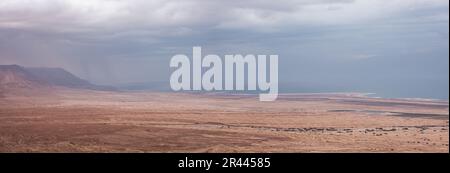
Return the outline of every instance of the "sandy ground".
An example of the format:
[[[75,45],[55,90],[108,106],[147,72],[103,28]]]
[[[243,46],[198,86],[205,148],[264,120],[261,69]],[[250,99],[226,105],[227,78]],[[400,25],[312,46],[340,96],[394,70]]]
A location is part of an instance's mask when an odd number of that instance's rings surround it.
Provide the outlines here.
[[[259,102],[257,96],[241,95],[230,96],[213,94],[205,94],[133,92],[111,92],[68,90],[56,90],[49,94],[36,94],[32,96],[14,96],[3,93],[0,97],[0,152],[444,152],[449,153],[449,115],[448,102],[425,100],[407,100],[370,98],[357,94],[297,94],[283,95],[275,102]]]

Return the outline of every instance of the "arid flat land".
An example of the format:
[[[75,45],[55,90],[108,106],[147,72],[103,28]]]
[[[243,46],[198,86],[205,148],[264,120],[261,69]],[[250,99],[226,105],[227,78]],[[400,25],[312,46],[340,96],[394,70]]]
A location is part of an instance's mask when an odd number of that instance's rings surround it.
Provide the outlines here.
[[[449,153],[449,106],[447,101],[370,98],[359,94],[297,94],[281,95],[276,102],[259,102],[257,96],[245,95],[170,93],[132,92],[110,92],[79,90],[55,90],[48,94],[40,94],[32,93],[28,96],[17,96],[6,94],[0,94],[0,152],[440,152]]]

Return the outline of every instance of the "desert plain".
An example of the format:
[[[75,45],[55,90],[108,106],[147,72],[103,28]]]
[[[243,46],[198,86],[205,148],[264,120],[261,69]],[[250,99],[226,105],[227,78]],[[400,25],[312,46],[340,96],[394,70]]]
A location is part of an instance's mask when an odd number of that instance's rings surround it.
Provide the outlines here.
[[[181,93],[134,91],[101,91],[76,89],[52,88],[44,93],[29,93],[25,90],[19,91],[19,95],[9,92],[0,93],[0,152],[159,152],[203,152],[299,152],[438,152],[449,153],[449,114],[448,101],[416,99],[393,99],[373,98],[359,93],[293,94],[281,94],[276,102],[259,102],[257,95],[212,93]]]

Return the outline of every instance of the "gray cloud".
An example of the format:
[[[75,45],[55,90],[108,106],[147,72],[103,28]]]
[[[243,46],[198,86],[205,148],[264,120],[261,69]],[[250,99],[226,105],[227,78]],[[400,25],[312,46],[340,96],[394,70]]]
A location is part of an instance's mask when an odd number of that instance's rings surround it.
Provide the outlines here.
[[[445,6],[448,5],[448,1],[442,0],[319,0],[282,0],[278,1],[252,0],[245,1],[233,0],[228,1],[210,0],[154,0],[150,1],[144,0],[92,0],[88,1],[68,0],[3,0],[0,4],[0,26],[12,28],[29,28],[65,32],[85,32],[103,30],[101,31],[129,32],[129,30],[152,30],[154,34],[177,34],[189,33],[189,28],[203,27],[212,28],[233,28],[263,30],[267,28],[303,25],[321,25],[354,23],[383,18],[390,18],[393,14]],[[440,15],[435,17],[444,17],[446,13]],[[444,20],[448,20],[448,16]]]
[[[408,96],[402,87],[407,85],[416,96],[427,97],[448,98],[448,33],[449,13],[447,0],[245,0],[230,0],[226,1],[212,0],[93,0],[86,1],[71,0],[1,0],[0,5],[0,64],[18,64],[30,66],[57,66],[65,68],[85,78],[97,83],[112,84],[134,82],[167,81],[170,71],[168,64],[169,58],[175,54],[182,53],[190,54],[192,46],[203,46],[205,53],[280,54],[280,82],[289,84],[280,87],[286,90],[319,91],[354,91],[387,93],[397,96]],[[427,87],[434,88],[433,92],[426,90]]]

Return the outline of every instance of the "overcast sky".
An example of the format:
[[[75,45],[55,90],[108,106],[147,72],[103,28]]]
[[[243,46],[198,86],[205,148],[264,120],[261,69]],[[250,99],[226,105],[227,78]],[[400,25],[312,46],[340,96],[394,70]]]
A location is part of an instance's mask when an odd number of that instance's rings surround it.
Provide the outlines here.
[[[318,92],[345,91],[376,92],[382,96],[395,97],[419,97],[448,99],[449,75],[449,0],[252,0],[91,0],[87,1],[75,0],[0,0],[0,64],[17,64],[27,66],[63,67],[81,77],[99,84],[118,84],[138,82],[169,82],[169,60],[173,55],[182,53],[190,55],[193,46],[202,46],[205,53],[226,54],[280,54],[280,89],[286,91]]]

